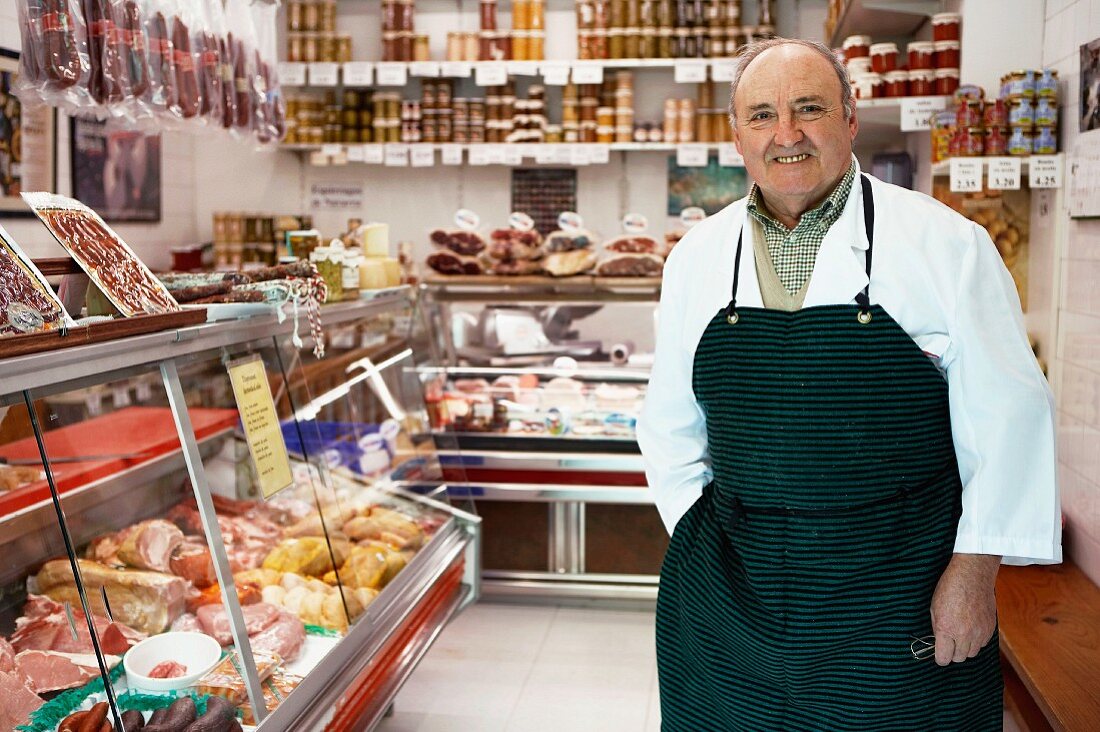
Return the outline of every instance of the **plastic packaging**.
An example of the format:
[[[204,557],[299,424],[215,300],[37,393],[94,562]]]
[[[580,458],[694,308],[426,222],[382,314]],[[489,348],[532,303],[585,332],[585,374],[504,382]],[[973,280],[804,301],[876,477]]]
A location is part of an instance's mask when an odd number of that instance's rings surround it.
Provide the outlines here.
[[[17,94],[27,103],[41,102],[69,109],[85,107],[91,103],[85,92],[90,68],[88,53],[86,28],[77,0],[39,0],[35,2],[18,3],[21,42],[20,71],[17,84]]]
[[[148,58],[150,74],[149,84],[145,96],[147,106],[163,120],[180,118],[178,102],[173,44],[169,29],[172,12],[165,0],[144,0],[144,11],[146,32],[148,43]]]
[[[278,79],[277,64],[277,35],[276,18],[277,6],[273,5],[258,4],[251,7],[254,25],[256,41],[255,60],[256,70],[253,82],[254,103],[256,112],[254,119],[254,130],[259,141],[264,144],[281,141],[286,133],[286,115],[285,102]]]
[[[193,29],[197,26],[197,6],[190,0],[180,0],[176,3],[175,12],[171,20],[171,35],[178,104],[181,116],[187,119],[197,116],[201,108],[202,100],[192,36]]]
[[[143,7],[135,0],[125,0],[122,4],[122,27],[124,54],[124,63],[129,81],[129,96],[136,106],[143,108],[145,96],[150,86],[150,69],[148,51],[148,45],[145,28],[145,17]]]
[[[211,124],[220,126],[222,122],[224,99],[222,85],[221,38],[224,34],[224,16],[221,3],[214,0],[203,0],[199,8],[199,25],[194,37],[201,98],[200,115]]]
[[[253,96],[251,92],[255,61],[252,49],[254,45],[252,21],[247,0],[226,0],[226,19],[229,30],[227,41],[233,66],[233,109],[232,130],[236,136],[248,134],[252,131],[253,107]]]
[[[117,0],[82,0],[85,21],[87,26],[90,72],[88,80],[88,91],[93,100],[100,105],[114,105],[122,102],[127,93],[129,83],[123,68],[123,49],[121,25],[124,21],[121,2]]]

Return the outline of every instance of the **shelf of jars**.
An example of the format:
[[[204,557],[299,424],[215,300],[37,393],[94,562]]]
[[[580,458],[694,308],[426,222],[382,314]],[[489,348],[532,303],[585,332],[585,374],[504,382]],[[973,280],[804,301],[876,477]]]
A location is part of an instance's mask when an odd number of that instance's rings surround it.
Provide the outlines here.
[[[829,38],[830,47],[839,48],[846,37],[853,34],[869,32],[872,28],[877,36],[893,38],[910,36],[920,28],[932,14],[939,12],[942,8],[942,0],[846,0],[834,0],[830,5],[830,10],[825,23],[826,34]]]

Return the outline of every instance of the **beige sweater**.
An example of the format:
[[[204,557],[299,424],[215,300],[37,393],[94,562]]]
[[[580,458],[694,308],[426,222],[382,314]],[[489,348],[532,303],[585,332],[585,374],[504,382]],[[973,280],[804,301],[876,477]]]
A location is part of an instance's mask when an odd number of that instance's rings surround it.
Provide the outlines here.
[[[779,278],[770,253],[763,230],[763,226],[758,221],[752,220],[754,228],[754,246],[756,270],[760,286],[763,303],[765,308],[793,312],[802,308],[809,285],[809,280],[795,293],[789,293]]]

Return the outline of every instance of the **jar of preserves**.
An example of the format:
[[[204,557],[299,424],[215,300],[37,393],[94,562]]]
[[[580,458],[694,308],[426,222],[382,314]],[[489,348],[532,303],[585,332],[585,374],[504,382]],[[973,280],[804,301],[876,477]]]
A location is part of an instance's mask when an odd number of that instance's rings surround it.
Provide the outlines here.
[[[883,82],[881,76],[872,72],[866,72],[852,77],[852,85],[855,97],[858,99],[870,99],[874,98],[874,89],[875,77],[877,77],[879,85]]]
[[[966,128],[982,126],[983,122],[983,116],[982,103],[978,101],[973,100],[960,103],[956,109],[956,114],[955,123],[958,128]]]
[[[398,32],[394,31],[384,31],[382,34],[382,60],[388,62],[398,60]]]
[[[910,70],[930,70],[935,68],[934,61],[934,46],[933,42],[923,41],[910,42],[907,46],[907,54],[908,66]]]
[[[845,59],[849,61],[855,58],[866,57],[870,57],[871,37],[866,35],[854,35],[846,38],[843,43],[843,50]]]
[[[1046,68],[1041,71],[1036,81],[1036,96],[1043,97],[1058,98],[1058,70]]]
[[[413,0],[397,0],[396,15],[397,26],[396,30],[403,32],[412,32],[414,29],[414,16],[415,10]]]
[[[884,74],[891,72],[896,71],[898,66],[898,51],[896,43],[877,43],[870,46],[870,56],[872,63],[872,69],[875,73]]]
[[[1036,114],[1035,105],[1033,100],[1029,98],[1020,98],[1010,102],[1007,107],[1008,123],[1012,127],[1029,128],[1035,125]]]
[[[326,302],[337,302],[343,300],[343,260],[344,250],[334,248],[330,246],[317,246],[310,252],[309,259],[316,266],[318,273],[325,283],[327,291],[327,297]]]
[[[989,128],[996,127],[1008,127],[1008,119],[1007,106],[1004,100],[1000,99],[995,99],[986,103],[983,113],[983,122],[985,126]]]
[[[1008,100],[1015,100],[1023,98],[1034,98],[1036,94],[1036,72],[1032,70],[1017,70],[1005,75],[1002,79],[1001,96]]]
[[[721,58],[725,56],[726,48],[726,30],[719,28],[713,28],[708,30],[709,42],[709,51],[708,56],[711,58]]]
[[[939,41],[933,43],[933,63],[936,68],[959,68],[961,55],[959,41]]]
[[[309,32],[316,32],[320,30],[320,3],[314,0],[306,0],[302,5],[302,26],[301,30]]]
[[[345,250],[341,269],[342,279],[342,300],[357,300],[359,296],[360,283],[359,268],[364,261],[361,250],[356,246]]]
[[[641,43],[641,28],[629,28],[625,30],[624,39],[624,44],[623,48],[624,58],[635,59],[641,57],[640,49]]]
[[[1056,126],[1038,125],[1034,131],[1033,154],[1040,155],[1052,155],[1056,153],[1058,148],[1056,136],[1057,130]]]
[[[493,31],[497,29],[497,4],[496,0],[480,0],[479,25],[481,31]]]
[[[397,17],[398,10],[397,5],[397,0],[382,0],[382,29],[383,33],[390,31],[399,31]]]
[[[513,30],[529,30],[531,27],[531,4],[530,0],[513,0],[512,5],[512,26]]]
[[[430,47],[429,36],[426,34],[419,34],[414,36],[413,43],[413,61],[426,61],[430,60]]]
[[[890,98],[904,97],[909,95],[908,83],[909,75],[908,71],[900,71],[894,70],[883,75],[884,89],[883,96]]]
[[[964,133],[960,135],[958,155],[964,157],[979,157],[984,155],[984,150],[985,132],[983,127],[971,127],[966,129]]]
[[[319,51],[320,61],[333,63],[337,61],[337,44],[336,37],[330,33],[319,34]]]
[[[1058,104],[1055,98],[1047,96],[1038,96],[1035,102],[1035,124],[1038,126],[1056,126],[1058,122]]]
[[[935,86],[935,74],[934,70],[926,69],[917,69],[908,72],[909,90],[909,96],[930,96],[934,94]]]
[[[957,13],[939,13],[932,16],[933,41],[959,41],[961,37],[960,33],[961,21],[961,14]]]
[[[870,57],[859,57],[846,62],[845,65],[849,75],[849,78],[854,79],[857,75],[873,72],[872,63]]]
[[[329,33],[336,33],[336,24],[337,0],[322,0],[319,4],[319,31]]]
[[[289,31],[296,32],[300,32],[306,30],[304,26],[304,3],[300,0],[291,0],[287,4],[287,27]]]
[[[658,30],[657,41],[657,58],[666,59],[674,58],[673,54],[674,38],[674,32],[672,28],[667,28],[663,27]]]
[[[1007,154],[1014,156],[1028,156],[1032,154],[1034,146],[1035,134],[1033,130],[1028,128],[1011,128],[1007,146]]]
[[[530,0],[530,9],[528,30],[545,31],[545,4],[544,0]]]
[[[1009,133],[1009,128],[998,126],[986,127],[986,132],[984,152],[985,156],[1003,156],[1007,154],[1007,148]]]
[[[304,62],[304,40],[302,34],[296,33],[290,33],[288,36],[288,41],[287,60],[290,62]]]
[[[351,37],[346,35],[337,36],[337,61],[340,63],[347,63],[352,61],[352,46]]]
[[[935,94],[942,96],[951,96],[959,87],[959,68],[948,68],[935,70]]]
[[[403,31],[398,33],[397,46],[398,60],[407,62],[413,60],[413,52],[414,34],[411,32]]]

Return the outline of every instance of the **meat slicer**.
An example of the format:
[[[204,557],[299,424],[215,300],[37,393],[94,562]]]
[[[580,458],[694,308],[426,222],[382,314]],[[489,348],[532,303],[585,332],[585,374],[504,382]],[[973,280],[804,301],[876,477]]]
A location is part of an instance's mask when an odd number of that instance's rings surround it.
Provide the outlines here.
[[[577,331],[572,327],[574,321],[598,311],[601,306],[488,306],[476,317],[469,313],[454,313],[452,323],[452,331],[457,355],[475,365],[507,366],[512,365],[537,365],[561,356],[592,359],[601,349],[601,341],[577,341]]]

